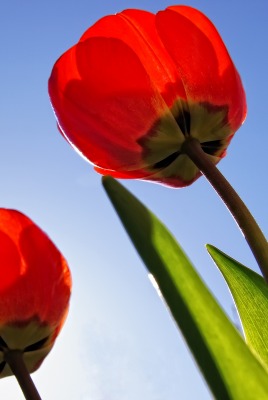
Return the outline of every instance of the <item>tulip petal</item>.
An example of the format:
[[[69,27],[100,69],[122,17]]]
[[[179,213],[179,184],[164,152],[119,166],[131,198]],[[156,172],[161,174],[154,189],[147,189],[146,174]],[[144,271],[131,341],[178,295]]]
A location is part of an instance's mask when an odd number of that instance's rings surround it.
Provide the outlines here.
[[[110,15],[103,18],[98,21],[84,33],[80,40],[83,41],[93,37],[101,37],[116,38],[131,48],[138,57],[156,89],[162,95],[169,108],[173,105],[174,101],[179,97],[185,99],[186,96],[183,84],[171,57],[166,50],[158,35],[155,24],[155,15],[146,11],[134,9],[127,9],[115,15]]]
[[[49,90],[53,106],[58,117],[58,122],[61,130],[71,144],[82,152],[82,154],[97,166],[106,169],[123,170],[134,170],[143,167],[142,152],[142,146],[138,143],[138,139],[146,134],[164,113],[174,126],[173,136],[176,143],[176,135],[180,135],[174,119],[163,99],[152,83],[142,64],[134,52],[120,40],[111,38],[91,38],[77,44],[62,56],[55,65],[49,83]]]
[[[197,10],[193,8],[184,6],[173,6],[156,14],[156,22],[157,30],[168,52],[173,59],[185,88],[188,100],[200,102],[206,102],[218,106],[228,106],[228,119],[233,131],[237,130],[245,118],[246,112],[246,105],[245,96],[241,81],[239,76],[224,44],[216,29],[207,17]]]
[[[0,287],[0,325],[3,323],[11,323],[20,321],[23,315],[23,320],[27,320],[38,315],[39,320],[44,322],[53,324],[62,318],[62,313],[68,303],[70,292],[70,275],[67,264],[63,257],[48,237],[28,218],[22,214],[14,210],[0,209],[0,233],[1,239],[6,239],[2,243],[9,246],[1,250],[0,257],[0,274],[1,278]],[[61,295],[59,298],[59,289]]]

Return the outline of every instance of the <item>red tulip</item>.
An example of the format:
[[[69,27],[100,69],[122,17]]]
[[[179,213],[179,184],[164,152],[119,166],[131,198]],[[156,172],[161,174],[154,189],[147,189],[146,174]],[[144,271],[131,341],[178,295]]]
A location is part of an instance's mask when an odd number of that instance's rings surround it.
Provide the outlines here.
[[[5,352],[9,350],[22,350],[25,363],[29,372],[33,372],[38,368],[45,357],[50,351],[67,315],[71,286],[71,278],[67,263],[61,254],[44,232],[27,217],[16,210],[0,209],[0,378],[13,374],[4,359]]]
[[[126,10],[118,14],[102,18],[85,32],[78,43],[61,56],[54,66],[49,82],[49,93],[60,131],[73,147],[93,163],[98,172],[120,178],[135,178],[153,181],[176,187],[186,186],[201,176],[199,170],[185,154],[181,154],[181,144],[190,136],[198,139],[203,149],[216,164],[225,155],[227,146],[235,132],[244,121],[246,114],[246,103],[244,91],[239,75],[217,30],[207,17],[197,10],[186,6],[172,6],[155,14],[139,10]]]

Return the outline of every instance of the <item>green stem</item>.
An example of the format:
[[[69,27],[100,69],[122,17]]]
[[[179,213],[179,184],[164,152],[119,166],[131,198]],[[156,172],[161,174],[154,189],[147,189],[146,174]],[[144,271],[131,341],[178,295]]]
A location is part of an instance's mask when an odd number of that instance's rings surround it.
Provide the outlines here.
[[[186,154],[190,158],[212,185],[223,201],[233,216],[242,231],[267,283],[268,281],[268,243],[261,230],[249,210],[230,184],[221,173],[203,150],[198,140],[194,138],[188,138],[184,143],[182,147],[182,152]]]
[[[9,366],[16,378],[20,386],[26,400],[42,400],[33,382],[25,364],[23,358],[23,352],[20,350],[7,350],[4,352],[5,356],[5,360],[9,365]]]

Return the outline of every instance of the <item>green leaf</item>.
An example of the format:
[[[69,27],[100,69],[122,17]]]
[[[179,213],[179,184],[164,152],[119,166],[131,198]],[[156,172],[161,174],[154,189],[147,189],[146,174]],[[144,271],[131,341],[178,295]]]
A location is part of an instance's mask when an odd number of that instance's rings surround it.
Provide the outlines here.
[[[263,278],[259,275],[222,252],[214,246],[207,245],[208,251],[224,277],[234,299],[241,321],[247,344],[258,354],[268,371],[268,286]]]
[[[112,178],[107,176],[102,179],[104,187],[133,243],[144,262],[150,274],[152,274],[176,322],[183,334],[197,362],[215,397],[224,400],[232,399],[243,400],[268,400],[268,375],[258,360],[250,350],[209,291],[180,247],[166,227],[141,203],[119,183]]]

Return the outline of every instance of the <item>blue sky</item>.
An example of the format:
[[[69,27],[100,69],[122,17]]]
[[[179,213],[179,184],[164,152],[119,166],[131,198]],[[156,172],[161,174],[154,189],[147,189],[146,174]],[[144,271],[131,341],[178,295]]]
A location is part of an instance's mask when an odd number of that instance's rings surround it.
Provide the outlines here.
[[[49,0],[45,2],[10,0],[0,4],[1,56],[0,70],[1,90],[1,130],[0,141],[1,207],[15,208],[25,213],[45,230],[67,259],[71,268],[74,284],[69,318],[54,348],[40,369],[33,376],[41,395],[47,400],[61,399],[70,400],[138,400],[209,399],[210,395],[169,313],[150,283],[143,265],[127,237],[102,188],[99,175],[94,172],[91,166],[76,154],[58,132],[47,94],[47,81],[54,63],[61,54],[76,42],[84,31],[100,17],[127,8],[140,8],[155,12],[175,3],[168,1],[122,1]],[[268,143],[267,80],[268,61],[267,52],[268,27],[267,22],[268,3],[264,0],[257,0],[254,7],[251,2],[235,1],[184,0],[184,4],[191,5],[206,13],[218,28],[241,75],[247,95],[248,115],[245,123],[233,140],[226,158],[219,164],[219,168],[233,185],[249,207],[264,231],[268,233],[267,202],[267,168],[266,163]],[[213,244],[251,268],[257,270],[256,264],[239,230],[226,209],[203,177],[189,188],[176,190],[138,181],[121,182],[160,217],[177,238],[216,297],[233,320],[238,322],[229,292],[205,250],[205,243]],[[24,399],[14,378],[5,378],[0,383],[0,396],[6,400]]]

